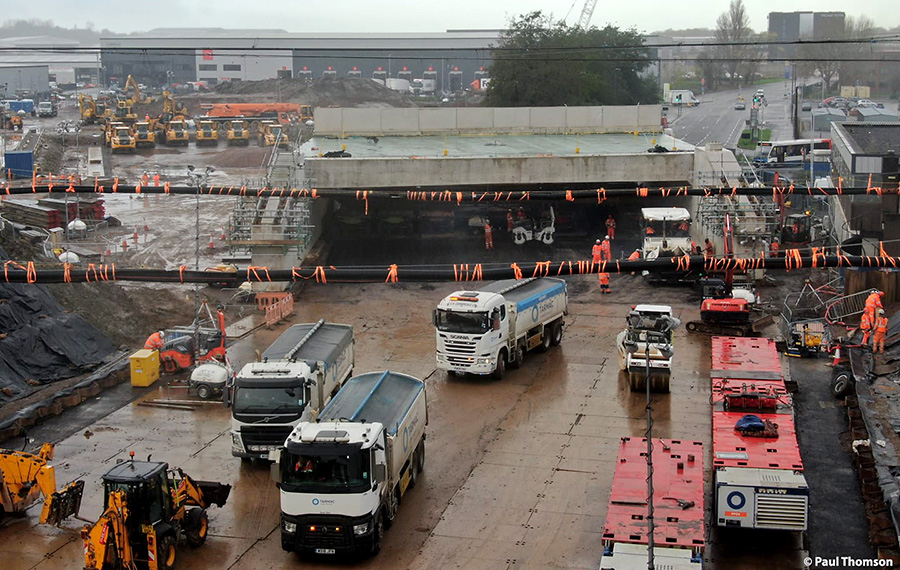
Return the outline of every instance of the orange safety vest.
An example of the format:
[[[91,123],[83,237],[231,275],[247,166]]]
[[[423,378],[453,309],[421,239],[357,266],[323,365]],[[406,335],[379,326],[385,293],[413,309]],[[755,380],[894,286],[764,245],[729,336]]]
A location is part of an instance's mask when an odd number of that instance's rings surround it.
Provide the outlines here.
[[[875,335],[882,335],[886,334],[888,325],[888,321],[887,317],[881,316],[876,318],[875,325]]]
[[[602,246],[599,244],[595,244],[592,248],[592,255],[594,258],[598,258],[602,257]]]
[[[880,293],[876,292],[870,294],[867,298],[865,303],[866,311],[873,315],[874,315],[876,308],[882,308],[881,298]]]
[[[860,322],[860,327],[859,325],[860,330],[867,331],[871,330],[872,324],[871,315],[867,312],[863,312]]]
[[[641,255],[639,251],[636,250],[628,257],[628,261],[634,261],[639,260]]]
[[[602,285],[609,285],[609,273],[599,273],[598,276],[599,276],[599,280]]]
[[[485,234],[486,238],[487,238],[491,237],[492,231],[490,224],[485,224],[484,231],[485,229]]]
[[[609,217],[606,221],[606,227],[610,228],[614,228],[616,227],[616,223],[614,219],[610,218]]]
[[[151,350],[157,350],[163,347],[163,340],[161,334],[157,332],[150,335],[145,343],[144,348]]]
[[[710,256],[714,256],[715,254],[715,249],[712,243],[710,242],[705,245],[705,253]]]
[[[610,247],[610,245],[608,241],[604,240],[600,245],[602,254],[607,260],[610,259],[611,252]]]

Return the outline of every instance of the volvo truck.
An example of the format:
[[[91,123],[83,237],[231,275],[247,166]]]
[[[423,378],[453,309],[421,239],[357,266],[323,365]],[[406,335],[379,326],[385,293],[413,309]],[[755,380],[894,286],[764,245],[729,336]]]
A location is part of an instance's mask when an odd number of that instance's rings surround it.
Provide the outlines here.
[[[568,300],[566,281],[554,278],[532,278],[519,280],[502,280],[489,285],[478,291],[457,291],[444,298],[433,313],[433,320],[436,331],[436,367],[451,374],[490,374],[496,379],[502,378],[508,365],[513,368],[520,367],[526,352],[535,349],[545,351],[561,342]]]
[[[303,421],[312,421],[351,375],[354,362],[354,342],[352,326],[330,323],[321,320],[316,323],[292,325],[261,355],[261,361],[248,363],[240,370],[229,393],[228,401],[232,410],[231,430],[232,442],[232,455],[246,460],[267,459],[271,450],[279,449],[297,424]]]
[[[367,373],[351,378],[320,414],[317,422],[304,422],[297,425],[279,450],[272,452],[272,476],[280,491],[282,546],[284,550],[329,555],[352,553],[378,554],[384,531],[393,524],[404,495],[414,487],[424,467],[427,411],[424,381],[408,375],[389,371]]]

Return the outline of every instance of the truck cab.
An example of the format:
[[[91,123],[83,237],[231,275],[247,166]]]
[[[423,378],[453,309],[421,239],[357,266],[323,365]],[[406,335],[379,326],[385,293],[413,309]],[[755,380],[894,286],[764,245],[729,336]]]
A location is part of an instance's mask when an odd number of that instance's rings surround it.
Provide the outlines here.
[[[136,147],[135,139],[132,134],[131,129],[124,125],[122,126],[117,126],[112,135],[110,143],[112,152],[133,152]]]
[[[669,208],[641,208],[641,230],[643,238],[643,254],[646,259],[654,259],[665,256],[678,256],[691,253],[691,217],[689,211],[684,208],[673,207]]]
[[[218,143],[218,126],[214,121],[208,120],[203,120],[198,123],[196,131],[196,139],[197,145],[204,145],[202,144],[215,145]]]
[[[250,137],[247,122],[242,120],[232,120],[227,123],[226,132],[228,145],[238,145],[245,146],[249,145]]]
[[[56,106],[52,102],[48,101],[43,101],[38,104],[38,109],[37,113],[39,117],[53,117],[57,116],[58,112]]]

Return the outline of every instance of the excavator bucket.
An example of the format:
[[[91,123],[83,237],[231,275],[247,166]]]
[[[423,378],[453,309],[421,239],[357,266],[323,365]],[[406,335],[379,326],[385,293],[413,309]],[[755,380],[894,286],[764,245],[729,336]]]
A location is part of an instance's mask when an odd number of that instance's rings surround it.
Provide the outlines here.
[[[84,480],[78,480],[67,484],[60,492],[55,492],[45,500],[40,522],[44,524],[58,525],[64,520],[70,517],[78,514],[83,496],[84,486]]]
[[[224,506],[231,491],[231,485],[217,482],[201,481],[195,481],[195,483],[202,493],[204,501],[209,505],[215,504],[220,508]]]

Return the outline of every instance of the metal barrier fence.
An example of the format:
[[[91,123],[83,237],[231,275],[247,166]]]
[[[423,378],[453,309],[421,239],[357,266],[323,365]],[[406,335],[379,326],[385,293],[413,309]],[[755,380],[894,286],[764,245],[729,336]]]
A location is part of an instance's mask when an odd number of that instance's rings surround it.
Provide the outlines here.
[[[256,298],[259,309],[265,311],[265,325],[269,327],[277,323],[293,313],[293,307],[294,303],[292,294],[288,292],[262,292],[256,294]]]
[[[830,324],[842,324],[845,318],[864,313],[866,299],[872,291],[865,290],[859,292],[837,298],[830,301],[827,305],[825,315],[826,321]]]

